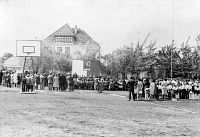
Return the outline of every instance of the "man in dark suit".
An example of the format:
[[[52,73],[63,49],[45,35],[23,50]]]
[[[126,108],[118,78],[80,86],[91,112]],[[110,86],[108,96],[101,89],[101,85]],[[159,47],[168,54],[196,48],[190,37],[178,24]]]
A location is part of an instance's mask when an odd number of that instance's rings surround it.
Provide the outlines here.
[[[3,73],[1,69],[0,71],[0,84],[1,86],[3,75]]]
[[[62,75],[59,77],[60,88],[62,92],[63,91],[66,90],[66,85],[67,81],[66,80],[66,76],[64,74],[60,74]]]
[[[132,93],[132,97],[135,102],[134,90],[135,84],[135,80],[134,82],[133,77],[131,77],[129,81],[127,83],[127,87],[129,91],[129,102],[131,99],[131,95]]]

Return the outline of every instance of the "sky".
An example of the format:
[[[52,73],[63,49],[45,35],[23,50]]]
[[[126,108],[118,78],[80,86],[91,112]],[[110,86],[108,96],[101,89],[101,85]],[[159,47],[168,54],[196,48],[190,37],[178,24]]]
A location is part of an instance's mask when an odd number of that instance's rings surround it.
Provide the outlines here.
[[[190,35],[189,45],[196,46],[195,38],[200,32],[200,0],[174,0],[174,9],[173,6],[173,0],[0,0],[0,56],[7,52],[11,52],[14,56],[16,53],[16,40],[42,40],[67,23],[72,27],[76,25],[87,32],[93,39],[101,45],[101,50],[103,54],[111,53],[112,51],[131,43],[136,44],[138,40],[143,41],[149,32],[150,34],[149,41],[153,40],[157,40],[156,46],[159,48],[170,43],[172,39],[172,23],[173,25],[173,38],[177,47],[179,47],[181,43],[186,41]]]

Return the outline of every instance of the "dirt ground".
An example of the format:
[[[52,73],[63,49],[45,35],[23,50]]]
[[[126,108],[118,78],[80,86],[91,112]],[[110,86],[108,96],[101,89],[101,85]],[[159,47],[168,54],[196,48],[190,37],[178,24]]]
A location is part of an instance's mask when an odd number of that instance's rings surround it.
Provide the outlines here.
[[[127,98],[120,96],[115,96],[103,93],[104,94],[98,94],[93,91],[83,91],[81,90],[73,92],[57,92],[41,91],[36,94],[20,94],[17,89],[7,89],[0,87],[0,137],[124,137],[147,136],[193,136],[200,136],[200,100],[170,101],[127,101]],[[124,95],[129,94],[124,91]]]

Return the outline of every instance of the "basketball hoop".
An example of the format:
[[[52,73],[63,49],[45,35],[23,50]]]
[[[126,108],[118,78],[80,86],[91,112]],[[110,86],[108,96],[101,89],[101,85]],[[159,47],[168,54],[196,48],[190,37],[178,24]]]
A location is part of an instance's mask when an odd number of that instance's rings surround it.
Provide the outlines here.
[[[35,46],[23,46],[23,53],[30,55],[30,54],[34,54],[35,52]]]

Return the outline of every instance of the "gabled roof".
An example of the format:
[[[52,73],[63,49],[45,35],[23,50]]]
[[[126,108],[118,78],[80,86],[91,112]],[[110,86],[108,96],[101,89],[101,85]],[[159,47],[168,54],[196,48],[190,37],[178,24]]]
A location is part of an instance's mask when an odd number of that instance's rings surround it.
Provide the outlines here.
[[[83,44],[94,45],[92,44],[100,45],[92,39],[85,31],[79,28],[78,27],[77,32],[75,35],[75,44]],[[75,32],[75,28],[72,28],[73,32]]]
[[[82,44],[91,45],[95,45],[99,46],[99,44],[95,41],[83,30],[79,28],[77,28],[76,34],[75,32],[75,28],[71,28],[68,23],[66,24],[56,31],[47,37],[46,40],[48,40],[52,42],[54,40],[53,37],[56,36],[73,36],[74,38],[74,44]]]
[[[4,67],[22,67],[23,66],[21,60],[21,58],[19,57],[13,57],[15,56],[9,58],[3,63]]]
[[[59,29],[49,36],[47,38],[53,35],[54,36],[74,36],[74,34],[71,27],[70,27],[68,23],[66,24]]]

